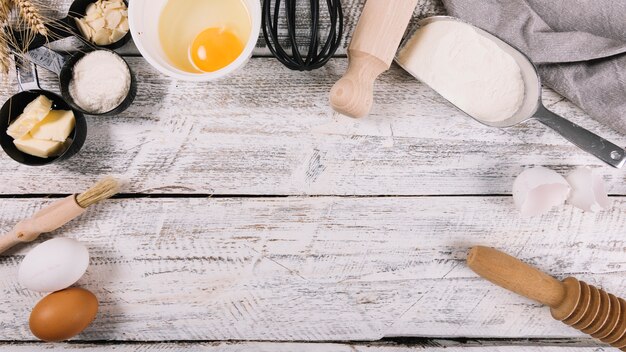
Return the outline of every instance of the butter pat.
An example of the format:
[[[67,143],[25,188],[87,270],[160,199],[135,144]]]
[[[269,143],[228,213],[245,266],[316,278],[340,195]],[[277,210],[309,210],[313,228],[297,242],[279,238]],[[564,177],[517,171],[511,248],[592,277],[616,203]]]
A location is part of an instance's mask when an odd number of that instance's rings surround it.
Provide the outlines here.
[[[51,110],[52,106],[52,102],[47,97],[40,95],[25,107],[23,112],[18,119],[11,124],[7,130],[7,134],[15,139],[13,142],[17,149],[23,153],[42,158],[46,158],[60,155],[72,141],[67,139],[75,126],[75,117],[73,111],[69,110]]]
[[[64,145],[63,142],[35,139],[30,134],[26,134],[26,135],[19,139],[14,139],[14,144],[18,150],[24,153],[34,156],[42,158],[47,158],[51,156],[56,156],[62,153]]]
[[[30,131],[31,136],[36,139],[63,142],[68,138],[75,125],[75,118],[73,112],[70,110],[51,110],[45,118]]]
[[[52,108],[52,101],[43,95],[40,95],[26,106],[22,114],[11,124],[7,130],[7,134],[15,139],[18,139],[24,136],[48,115]]]

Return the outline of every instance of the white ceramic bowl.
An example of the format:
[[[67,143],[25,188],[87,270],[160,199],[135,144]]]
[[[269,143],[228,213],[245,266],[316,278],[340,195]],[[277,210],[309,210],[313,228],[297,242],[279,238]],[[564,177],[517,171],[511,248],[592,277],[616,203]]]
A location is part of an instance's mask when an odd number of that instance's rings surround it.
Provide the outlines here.
[[[161,12],[168,0],[131,0],[129,4],[128,14],[130,30],[136,46],[148,63],[164,74],[180,80],[195,81],[211,81],[226,76],[240,68],[249,60],[255,47],[259,35],[261,23],[261,8],[259,0],[242,0],[248,10],[251,21],[251,33],[242,53],[237,59],[227,66],[214,72],[200,73],[192,73],[181,70],[171,64],[163,51],[158,34],[158,25]]]

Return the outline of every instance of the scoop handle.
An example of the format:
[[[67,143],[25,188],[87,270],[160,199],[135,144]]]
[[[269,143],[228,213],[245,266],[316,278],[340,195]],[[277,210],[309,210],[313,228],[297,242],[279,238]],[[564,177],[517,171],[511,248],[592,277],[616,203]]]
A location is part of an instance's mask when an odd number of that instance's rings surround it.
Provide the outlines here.
[[[19,55],[14,55],[15,66],[17,83],[20,91],[35,90],[41,90],[38,76],[37,67],[34,63],[28,62],[23,56]]]
[[[534,116],[536,118],[545,125],[554,130],[569,141],[583,150],[595,156],[606,163],[616,168],[621,168],[626,162],[626,151],[622,148],[609,141],[558,115],[550,111],[541,105]]]
[[[68,60],[69,56],[60,54],[44,46],[28,51],[25,55],[25,59],[56,74],[56,75],[60,75],[61,70]]]
[[[507,254],[490,247],[477,246],[470,249],[467,259],[467,263],[470,268],[479,275],[497,285],[523,296],[551,307],[557,307],[564,299],[566,294],[564,285],[560,281],[513,257]]]
[[[344,76],[335,83],[330,92],[330,101],[332,108],[336,111],[345,115],[357,118],[366,116],[369,112],[373,103],[373,86],[376,79],[381,73],[388,69],[388,65],[373,55],[363,52],[355,50],[349,50],[349,64],[348,69]]]
[[[70,196],[56,201],[35,213],[31,218],[20,221],[10,232],[0,236],[0,253],[1,253],[20,243],[33,241],[42,233],[54,231],[65,224],[83,213],[86,209],[79,206],[75,199],[75,195]]]

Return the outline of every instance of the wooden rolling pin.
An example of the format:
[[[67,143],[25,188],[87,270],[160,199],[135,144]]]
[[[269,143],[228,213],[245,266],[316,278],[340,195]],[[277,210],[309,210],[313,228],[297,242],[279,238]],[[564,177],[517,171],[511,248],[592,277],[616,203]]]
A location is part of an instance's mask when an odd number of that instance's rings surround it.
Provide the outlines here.
[[[373,85],[376,78],[389,68],[414,10],[417,4],[417,0],[368,0],[365,5],[352,37],[348,50],[349,65],[346,74],[331,88],[330,99],[331,105],[335,111],[353,117],[362,117],[367,115],[371,109],[373,98]]]
[[[626,301],[602,290],[572,277],[560,281],[532,267],[509,255],[489,247],[476,246],[471,249],[467,258],[468,266],[479,275],[495,284],[550,307],[552,317],[617,348],[626,352]]]

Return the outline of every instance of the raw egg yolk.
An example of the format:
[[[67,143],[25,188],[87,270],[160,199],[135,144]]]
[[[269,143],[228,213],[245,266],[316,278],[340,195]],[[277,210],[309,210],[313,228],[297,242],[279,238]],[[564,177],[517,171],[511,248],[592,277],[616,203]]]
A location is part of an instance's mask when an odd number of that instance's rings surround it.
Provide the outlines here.
[[[227,66],[234,61],[243,52],[243,44],[236,35],[227,29],[223,28],[207,28],[198,34],[193,41],[190,48],[190,58],[194,66],[198,69],[205,72],[212,72]]]

